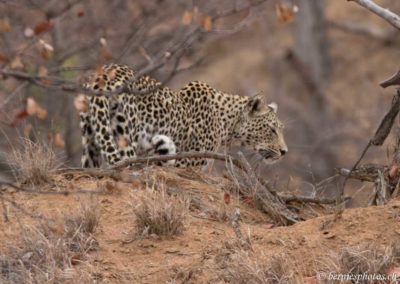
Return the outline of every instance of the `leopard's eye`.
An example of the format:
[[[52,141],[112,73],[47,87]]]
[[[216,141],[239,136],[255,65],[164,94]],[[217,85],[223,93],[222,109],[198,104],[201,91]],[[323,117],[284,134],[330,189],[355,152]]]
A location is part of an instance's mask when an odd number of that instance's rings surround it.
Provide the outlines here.
[[[277,132],[275,128],[271,128],[272,133],[276,135],[277,135]]]

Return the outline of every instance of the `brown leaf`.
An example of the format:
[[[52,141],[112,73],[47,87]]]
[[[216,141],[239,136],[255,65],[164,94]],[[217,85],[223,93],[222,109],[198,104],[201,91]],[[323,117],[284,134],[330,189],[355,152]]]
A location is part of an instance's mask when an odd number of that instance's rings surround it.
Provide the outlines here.
[[[211,31],[212,29],[212,21],[211,17],[206,15],[207,16],[202,17],[201,25],[204,30],[207,31]]]
[[[86,13],[82,10],[77,12],[77,17],[79,17],[79,18],[84,16],[85,14]]]
[[[296,5],[280,3],[275,5],[275,11],[278,18],[282,23],[289,23],[293,21],[295,13],[297,13],[298,9],[298,8]]]
[[[389,177],[392,179],[394,179],[398,174],[399,167],[396,165],[392,165],[392,166],[389,171]]]
[[[80,112],[87,112],[88,110],[88,102],[86,96],[83,94],[78,94],[76,98],[75,96],[74,103],[74,105],[77,111]]]
[[[42,119],[46,118],[47,114],[47,111],[43,108],[32,98],[28,98],[27,101],[26,110],[28,114],[29,115],[39,117],[37,118]]]
[[[52,46],[44,41],[45,40],[39,40],[39,46],[38,44],[39,51],[41,55],[44,60],[47,60],[52,57],[54,50],[53,46]]]
[[[22,62],[21,57],[18,56],[14,58],[10,64],[10,67],[13,69],[20,69],[18,70],[24,69],[24,64]]]
[[[33,114],[34,116],[37,110],[37,106],[38,106],[36,102],[33,98],[28,98],[27,101],[26,110],[28,114],[28,115],[32,116]]]
[[[5,63],[7,63],[9,60],[9,58],[4,54],[0,52],[0,62]]]
[[[188,25],[192,23],[193,19],[193,11],[187,10],[185,10],[182,17],[181,22],[184,25]]]
[[[26,109],[19,111],[15,116],[13,121],[12,121],[10,125],[11,127],[15,127],[20,120],[24,119],[29,115],[27,111],[26,110]]]
[[[82,262],[82,260],[81,255],[77,254],[75,256],[74,254],[71,258],[71,260],[70,260],[72,265],[76,265]]]
[[[41,77],[47,77],[48,75],[48,71],[46,67],[42,66],[40,66],[38,70],[38,75]]]
[[[55,146],[62,148],[66,147],[65,146],[65,142],[61,134],[60,133],[56,133],[54,137],[54,138],[53,142]]]
[[[51,29],[53,25],[52,24],[52,23],[46,20],[45,21],[39,22],[34,28],[34,34],[37,35],[47,31]]]
[[[230,196],[230,194],[226,192],[224,192],[224,203],[228,205],[229,205],[231,201]]]
[[[2,18],[4,19],[0,19],[0,33],[5,33],[10,31],[11,30],[11,26],[8,19],[6,18]]]

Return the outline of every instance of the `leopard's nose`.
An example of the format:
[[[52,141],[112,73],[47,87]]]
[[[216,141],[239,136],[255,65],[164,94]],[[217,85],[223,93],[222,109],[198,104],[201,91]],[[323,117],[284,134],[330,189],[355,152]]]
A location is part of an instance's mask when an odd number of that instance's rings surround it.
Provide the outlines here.
[[[286,149],[281,149],[280,152],[281,156],[283,156],[289,151]]]

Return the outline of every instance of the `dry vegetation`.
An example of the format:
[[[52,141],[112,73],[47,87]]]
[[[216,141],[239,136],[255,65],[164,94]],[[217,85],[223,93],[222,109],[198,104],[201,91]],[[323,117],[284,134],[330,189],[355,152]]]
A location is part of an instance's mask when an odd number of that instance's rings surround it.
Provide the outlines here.
[[[89,283],[93,278],[88,272],[75,267],[76,265],[84,263],[89,252],[97,249],[98,244],[94,236],[100,217],[97,209],[91,205],[84,204],[76,215],[64,217],[64,224],[60,226],[54,226],[46,224],[43,220],[38,226],[21,225],[22,238],[15,243],[8,245],[4,250],[0,256],[0,279],[1,283],[57,283],[73,281],[76,283]]]
[[[57,167],[57,158],[52,146],[41,140],[35,142],[29,139],[21,138],[21,143],[13,148],[7,159],[9,164],[13,170],[15,176],[22,184],[26,184],[32,186],[41,185],[50,182],[50,172]]]
[[[136,233],[141,237],[155,236],[158,237],[171,237],[180,234],[184,231],[188,213],[189,204],[188,200],[183,197],[168,195],[165,190],[158,191],[154,191],[142,195],[139,200],[139,204],[136,206],[136,202],[132,205],[135,218],[135,223]]]

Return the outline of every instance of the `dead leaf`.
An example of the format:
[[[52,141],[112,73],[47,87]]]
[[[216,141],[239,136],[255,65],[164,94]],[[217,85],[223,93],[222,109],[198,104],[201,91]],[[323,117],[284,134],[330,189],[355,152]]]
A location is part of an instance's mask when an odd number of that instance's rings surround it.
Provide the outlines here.
[[[41,55],[44,60],[47,60],[53,56],[54,50],[53,46],[47,43],[43,40],[39,40],[39,46],[38,44],[39,51]]]
[[[42,66],[40,66],[38,70],[38,75],[41,77],[47,77],[48,75],[48,71],[46,67]]]
[[[65,147],[65,142],[61,134],[60,133],[56,133],[54,137],[54,142],[53,140],[54,145],[58,147],[63,148]]]
[[[183,25],[188,25],[192,23],[193,19],[193,11],[187,10],[185,10],[182,17],[181,21]]]
[[[19,121],[25,118],[29,115],[27,111],[26,110],[26,109],[19,111],[15,116],[13,121],[12,121],[10,125],[11,127],[15,127]]]
[[[35,116],[39,118],[39,119],[43,119],[46,118],[47,114],[47,110],[46,110],[39,105],[33,98],[29,98],[27,99],[26,112],[31,116]]]
[[[88,110],[88,102],[86,96],[83,94],[78,94],[76,98],[75,96],[74,103],[74,105],[77,111],[80,112],[87,112]]]
[[[282,23],[289,23],[293,21],[294,19],[294,15],[298,12],[298,8],[296,5],[279,3],[275,5],[275,11],[278,18]]]
[[[9,20],[6,18],[2,18],[4,19],[0,19],[0,33],[5,33],[10,31],[11,30],[11,26]]]
[[[0,62],[5,63],[6,63],[10,60],[9,59],[5,54],[1,53],[0,54]]]
[[[389,171],[389,175],[390,179],[394,179],[398,174],[399,167],[398,166],[394,164],[394,166],[393,164]]]
[[[101,45],[103,46],[107,46],[107,42],[105,38],[103,36],[101,39],[100,37],[100,41],[99,39]]]
[[[207,31],[211,31],[212,29],[212,20],[210,16],[205,16],[203,17],[202,18],[201,25],[204,30]]]
[[[44,20],[46,21],[39,22],[34,28],[34,34],[37,35],[47,31],[51,29],[53,25],[52,24],[50,21]]]
[[[230,194],[228,192],[224,192],[224,203],[228,205],[230,204],[231,200],[230,198]]]
[[[32,116],[35,115],[37,108],[38,105],[37,105],[36,101],[32,98],[28,98],[27,101],[26,112],[27,110],[28,115]]]
[[[11,63],[10,66],[13,69],[20,70],[24,69],[24,65],[21,59],[22,58],[18,56],[14,58]]]
[[[74,255],[70,258],[72,259],[70,260],[72,265],[76,265],[82,262],[82,259],[80,255],[78,254]]]
[[[85,14],[86,13],[82,10],[77,12],[77,17],[79,17],[79,18],[84,16]]]

